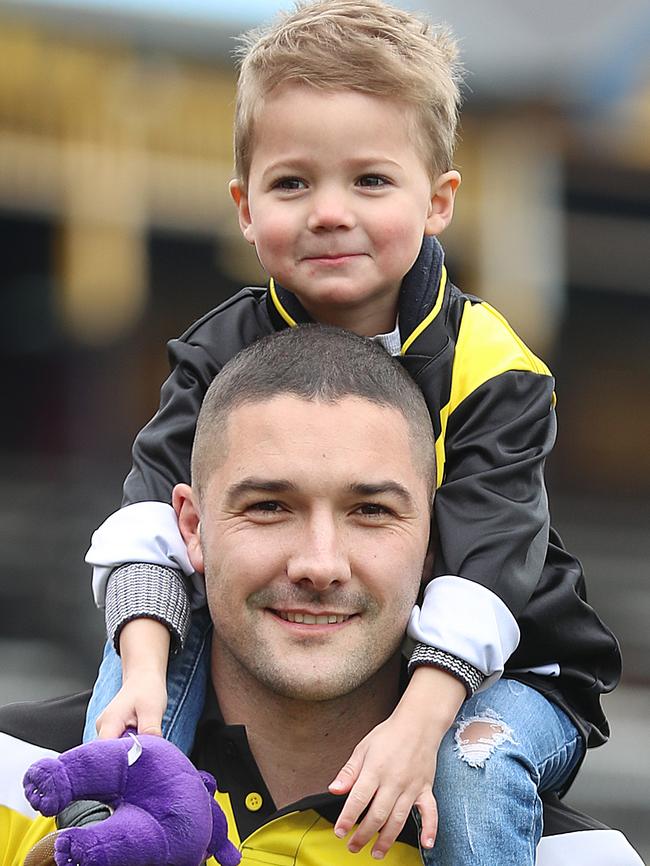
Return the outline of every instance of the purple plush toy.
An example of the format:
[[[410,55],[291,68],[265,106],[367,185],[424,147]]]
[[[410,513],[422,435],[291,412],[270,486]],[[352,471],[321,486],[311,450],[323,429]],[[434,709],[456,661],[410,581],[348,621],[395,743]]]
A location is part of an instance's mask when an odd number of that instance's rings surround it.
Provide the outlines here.
[[[199,866],[208,856],[214,856],[222,866],[238,866],[240,854],[228,839],[226,818],[214,799],[216,784],[211,774],[198,771],[181,751],[160,737],[127,733],[119,739],[96,741],[75,748],[54,759],[48,758],[38,761],[28,769],[23,782],[26,796],[32,807],[47,816],[55,816],[76,799],[99,800],[115,810],[106,820],[84,827],[73,827],[57,832],[52,852],[57,866],[126,866]]]

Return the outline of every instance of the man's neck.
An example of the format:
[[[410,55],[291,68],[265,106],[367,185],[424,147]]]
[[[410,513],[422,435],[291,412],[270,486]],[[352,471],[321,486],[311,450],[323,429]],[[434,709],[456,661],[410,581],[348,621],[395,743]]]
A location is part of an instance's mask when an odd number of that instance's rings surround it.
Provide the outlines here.
[[[260,685],[244,672],[237,671],[236,676],[217,658],[212,658],[213,683],[223,717],[227,724],[242,724],[246,726],[249,745],[276,807],[281,808],[308,795],[323,792],[347,760],[355,747],[366,734],[391,714],[399,699],[400,657],[396,656],[370,680],[351,694],[329,701],[303,701],[286,698],[271,692]]]

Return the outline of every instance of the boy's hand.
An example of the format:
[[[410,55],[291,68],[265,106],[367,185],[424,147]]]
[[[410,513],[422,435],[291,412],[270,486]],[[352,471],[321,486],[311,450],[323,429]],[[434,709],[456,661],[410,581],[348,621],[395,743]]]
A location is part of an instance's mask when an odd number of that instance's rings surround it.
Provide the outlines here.
[[[123,671],[123,684],[120,690],[97,719],[98,736],[102,739],[120,737],[128,726],[143,734],[161,735],[162,720],[167,704],[166,675],[170,642],[169,632],[164,624],[149,618],[137,618],[127,623],[120,632],[119,640]]]
[[[392,715],[368,734],[358,745],[329,788],[333,794],[349,794],[335,826],[335,834],[341,838],[348,833],[366,807],[368,811],[348,842],[348,849],[355,854],[378,832],[378,836],[372,850],[373,857],[381,859],[399,835],[414,805],[418,810],[422,820],[421,845],[432,849],[437,831],[437,809],[432,790],[439,744],[455,717],[466,696],[465,687],[452,676],[438,669],[428,667],[415,670],[408,688]]]
[[[432,731],[417,731],[417,725],[400,720],[394,715],[371,731],[358,745],[347,762],[329,788],[333,794],[349,794],[335,826],[336,835],[342,837],[348,833],[366,807],[370,804],[368,812],[348,842],[348,849],[354,854],[363,848],[375,833],[379,834],[372,851],[374,857],[383,857],[400,833],[414,805],[419,809],[422,822],[422,846],[432,847],[437,829],[437,809],[432,790],[435,773],[437,752]]]
[[[162,718],[167,705],[166,678],[155,678],[150,674],[146,676],[131,676],[97,719],[97,732],[100,739],[116,738],[121,736],[128,727],[135,729],[141,734],[162,735]]]

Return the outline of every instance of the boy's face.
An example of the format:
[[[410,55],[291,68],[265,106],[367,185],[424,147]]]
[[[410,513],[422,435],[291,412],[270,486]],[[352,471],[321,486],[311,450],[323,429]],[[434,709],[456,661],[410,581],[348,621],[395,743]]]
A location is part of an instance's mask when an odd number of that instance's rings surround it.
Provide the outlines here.
[[[306,85],[294,84],[278,87],[267,97],[255,123],[251,163],[247,190],[234,180],[230,191],[239,209],[240,224],[245,238],[255,246],[264,270],[296,295],[313,319],[371,336],[394,328],[400,282],[416,260],[424,235],[441,233],[452,217],[454,194],[461,177],[455,172],[445,173],[433,184],[413,137],[413,110],[396,101],[352,91],[322,92]]]

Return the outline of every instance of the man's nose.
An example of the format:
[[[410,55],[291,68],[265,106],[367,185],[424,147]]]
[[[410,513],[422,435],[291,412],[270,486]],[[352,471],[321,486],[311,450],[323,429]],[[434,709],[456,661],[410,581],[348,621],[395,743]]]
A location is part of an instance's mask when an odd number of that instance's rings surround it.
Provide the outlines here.
[[[326,230],[332,230],[342,228],[352,228],[356,220],[348,198],[343,190],[336,188],[328,188],[321,190],[317,190],[312,194],[311,207],[307,221],[309,230],[314,232]]]
[[[292,582],[310,584],[315,591],[322,592],[334,584],[343,584],[351,579],[351,570],[347,547],[344,540],[344,534],[333,517],[321,515],[312,517],[306,524],[297,541],[298,546],[289,559],[287,565],[287,575]]]

